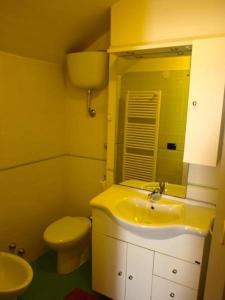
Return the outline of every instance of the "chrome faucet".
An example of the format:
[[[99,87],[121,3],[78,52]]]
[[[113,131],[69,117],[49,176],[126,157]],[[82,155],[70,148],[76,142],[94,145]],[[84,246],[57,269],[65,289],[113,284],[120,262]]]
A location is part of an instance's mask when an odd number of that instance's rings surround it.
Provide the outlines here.
[[[161,182],[160,184],[159,182],[159,188],[155,188],[153,191],[149,193],[148,198],[148,200],[149,198],[151,202],[155,202],[158,201],[161,197],[161,196],[165,190],[166,185],[165,182]]]

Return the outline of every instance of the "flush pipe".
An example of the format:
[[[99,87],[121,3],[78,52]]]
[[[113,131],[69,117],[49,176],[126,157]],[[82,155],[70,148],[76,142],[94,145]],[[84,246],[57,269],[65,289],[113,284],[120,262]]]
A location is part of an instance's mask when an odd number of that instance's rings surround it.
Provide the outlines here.
[[[88,89],[87,94],[87,107],[89,114],[91,117],[95,117],[96,115],[96,111],[92,106],[92,100],[93,90],[89,89]]]

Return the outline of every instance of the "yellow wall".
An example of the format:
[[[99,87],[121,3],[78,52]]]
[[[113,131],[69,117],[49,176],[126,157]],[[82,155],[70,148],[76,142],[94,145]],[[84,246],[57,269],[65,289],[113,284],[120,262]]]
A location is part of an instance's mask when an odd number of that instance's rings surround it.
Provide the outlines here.
[[[67,156],[66,161],[67,178],[66,183],[67,197],[66,195],[68,212],[73,215],[90,215],[91,211],[89,204],[89,200],[103,190],[100,181],[104,179],[105,171],[106,151],[105,147],[107,130],[107,88],[106,88],[95,93],[93,99],[93,104],[96,110],[97,114],[95,118],[91,118],[87,112],[86,91],[78,89],[70,85],[67,78],[66,119],[66,153],[70,156]],[[88,50],[102,50],[107,48],[109,44],[109,34],[107,33],[102,36],[89,47]]]
[[[82,49],[91,43],[102,33],[109,29],[110,25],[110,6],[118,0],[112,0],[82,1],[60,0],[48,1],[44,0],[32,1],[23,1],[11,0],[9,1],[0,1],[0,49],[3,51],[27,57],[31,57],[55,62],[62,63],[65,57],[65,53],[77,49]]]
[[[63,74],[60,65],[20,57],[4,53],[0,53],[0,149],[0,249],[5,251],[10,242],[16,242],[19,247],[24,247],[27,252],[28,259],[34,259],[44,250],[42,235],[44,228],[53,220],[62,215],[64,186],[63,184],[64,160],[61,156],[64,152],[65,114],[65,96]]]
[[[86,107],[86,92],[74,88],[67,82],[65,86],[65,73],[61,65],[17,56],[1,52],[0,57],[0,145],[0,250],[6,250],[11,241],[26,249],[26,257],[30,260],[37,258],[46,248],[43,238],[43,231],[51,222],[65,215],[90,215],[89,200],[103,190],[100,181],[104,179],[106,155],[105,145],[107,128],[106,124],[107,108],[107,88],[98,92],[94,96],[94,104],[98,115],[93,119],[89,117]],[[107,32],[91,45],[89,49],[98,50],[106,49],[109,44],[109,33]]]
[[[65,202],[67,214],[73,216],[91,216],[91,209],[89,205],[89,201],[95,196],[101,192],[102,192],[102,186],[100,182],[103,178],[105,173],[105,160],[100,160],[93,158],[89,159],[88,157],[79,157],[75,154],[71,154],[71,156],[66,156],[66,186],[66,202]]]
[[[225,134],[223,137],[223,147],[221,163],[221,168],[217,179],[217,183],[219,186],[219,192],[216,213],[212,238],[210,253],[208,265],[208,269],[205,289],[204,300],[220,299],[223,300],[225,299],[225,271],[224,273],[225,267],[225,252],[224,246],[221,242],[222,237],[224,233],[225,209],[224,201],[225,197]]]
[[[188,39],[194,37],[216,35],[221,34],[225,34],[225,0],[191,0],[187,1],[173,0],[168,1],[162,0],[121,0],[112,7],[111,22],[111,46],[118,46],[136,44],[143,44],[153,42],[182,39]]]

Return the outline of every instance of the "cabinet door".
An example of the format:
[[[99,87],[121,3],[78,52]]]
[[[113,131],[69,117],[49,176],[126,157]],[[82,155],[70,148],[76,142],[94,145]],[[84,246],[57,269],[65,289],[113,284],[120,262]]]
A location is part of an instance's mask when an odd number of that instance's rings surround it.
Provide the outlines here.
[[[118,240],[93,232],[92,249],[92,285],[94,290],[110,298],[117,300],[124,300],[125,291],[126,263],[126,256],[127,244]]]
[[[209,166],[216,166],[217,163],[220,137],[220,131],[223,105],[225,81],[225,38],[213,38],[211,39],[195,40],[193,43],[192,54],[190,80],[190,87],[186,131],[184,155],[184,162]]]
[[[151,294],[152,277],[153,263],[153,251],[148,250],[143,248],[128,244],[127,253],[127,271],[126,278],[126,293],[125,300],[150,300]]]

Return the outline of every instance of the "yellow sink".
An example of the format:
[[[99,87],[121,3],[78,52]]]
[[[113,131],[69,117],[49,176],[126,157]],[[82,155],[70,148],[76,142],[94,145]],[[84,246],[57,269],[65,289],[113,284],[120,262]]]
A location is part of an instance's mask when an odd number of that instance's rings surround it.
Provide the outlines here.
[[[102,210],[105,212],[118,223],[126,229],[136,234],[137,233],[146,236],[151,236],[156,239],[160,236],[172,236],[187,233],[206,236],[211,228],[215,213],[215,209],[204,206],[197,205],[193,201],[183,200],[171,197],[165,195],[156,202],[152,203],[149,198],[149,191],[118,185],[113,185],[113,186],[93,199],[92,199],[90,203],[92,207]]]
[[[33,276],[33,272],[31,267],[28,262],[21,258],[13,254],[8,253],[4,252],[0,252],[0,300],[15,300],[18,295],[22,294],[32,281]]]
[[[161,199],[156,203],[152,203],[148,201],[140,199],[126,199],[121,201],[117,204],[113,210],[114,214],[119,217],[134,223],[137,223],[141,225],[155,225],[174,224],[179,222],[183,219],[184,215],[184,204],[179,203],[162,199]]]

